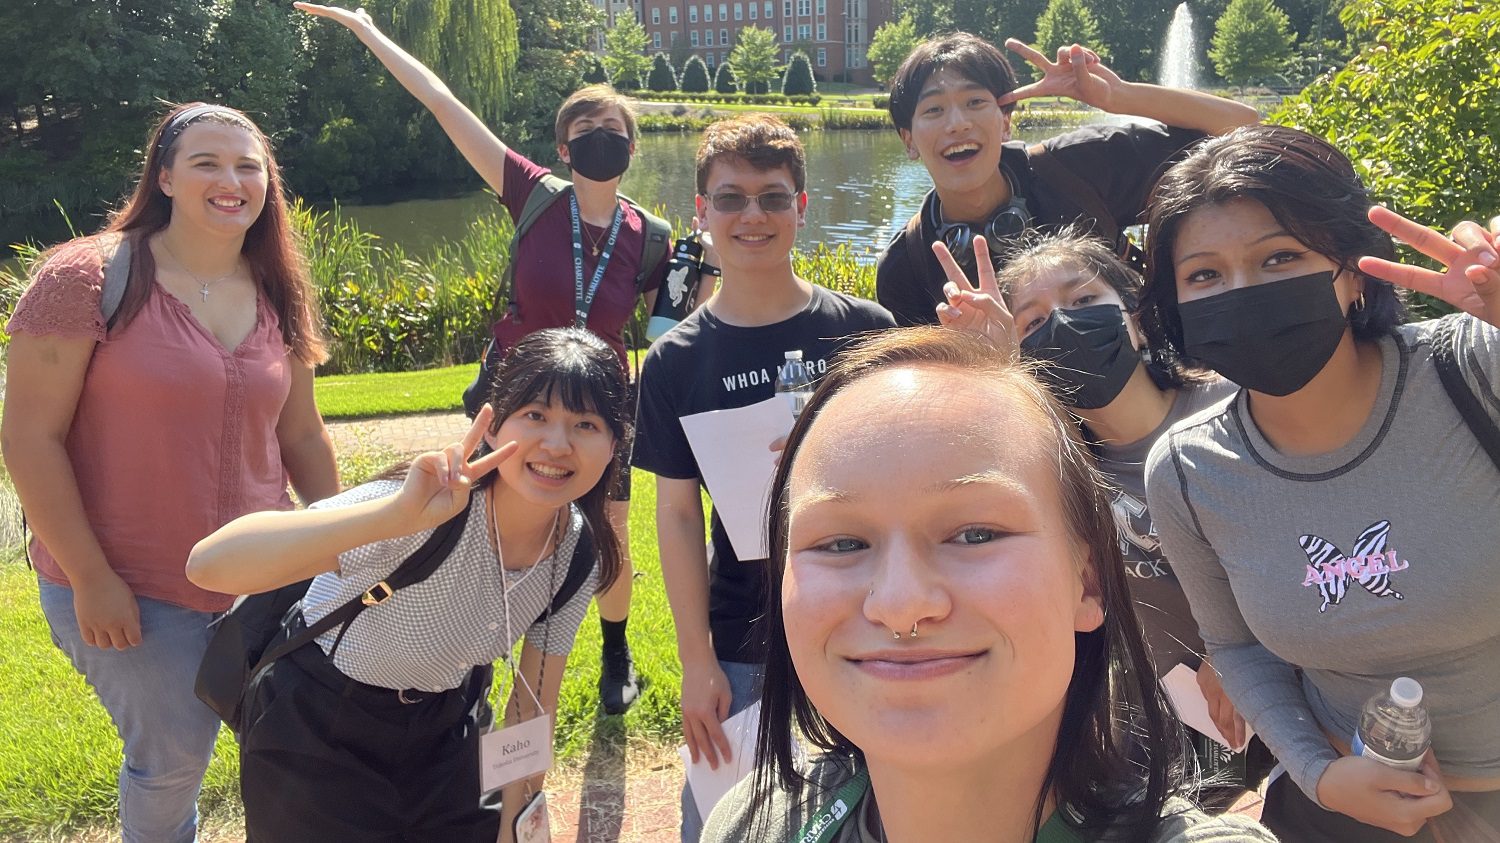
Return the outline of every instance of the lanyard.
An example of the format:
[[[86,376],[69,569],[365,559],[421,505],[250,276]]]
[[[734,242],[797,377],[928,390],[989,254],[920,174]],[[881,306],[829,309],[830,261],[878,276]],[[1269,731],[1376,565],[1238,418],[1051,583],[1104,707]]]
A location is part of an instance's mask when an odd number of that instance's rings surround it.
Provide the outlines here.
[[[623,219],[623,214],[617,197],[613,218],[606,245],[599,259],[588,289],[584,289],[583,264],[583,237],[576,193],[569,191],[574,272],[575,276],[575,327],[585,327],[589,311],[612,254]]]
[[[850,818],[868,791],[870,783],[868,770],[862,769],[835,793],[832,801],[817,810],[789,843],[828,843],[834,839],[846,821]]]

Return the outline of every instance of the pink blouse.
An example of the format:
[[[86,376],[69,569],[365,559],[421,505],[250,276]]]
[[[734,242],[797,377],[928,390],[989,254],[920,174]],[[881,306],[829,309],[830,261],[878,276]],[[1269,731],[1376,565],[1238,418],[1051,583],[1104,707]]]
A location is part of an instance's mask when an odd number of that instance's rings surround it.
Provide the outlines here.
[[[97,341],[65,443],[87,518],[111,567],[137,594],[201,611],[223,611],[234,597],[202,590],[185,579],[185,563],[193,544],[238,516],[257,511],[292,508],[275,430],[291,384],[291,371],[277,316],[263,296],[259,298],[256,327],[230,352],[192,314],[188,307],[154,281],[147,301],[129,325],[107,336],[99,308],[103,281],[101,255],[90,239],[65,244],[36,274],[7,325],[8,332],[88,338]],[[67,586],[66,576],[42,542],[34,537],[31,547],[36,570],[48,581]]]

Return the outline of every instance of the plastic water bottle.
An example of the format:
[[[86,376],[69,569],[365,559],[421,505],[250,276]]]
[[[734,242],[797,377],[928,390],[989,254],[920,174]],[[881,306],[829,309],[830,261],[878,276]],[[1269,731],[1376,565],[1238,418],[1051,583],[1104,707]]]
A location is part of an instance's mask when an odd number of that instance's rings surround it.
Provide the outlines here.
[[[703,250],[699,233],[695,232],[676,241],[674,251],[667,265],[667,274],[659,289],[654,308],[647,326],[647,340],[653,342],[689,314],[701,280],[702,254]]]
[[[1354,737],[1352,748],[1354,755],[1368,757],[1395,768],[1411,771],[1417,770],[1430,744],[1431,726],[1428,712],[1422,703],[1423,689],[1417,681],[1408,677],[1400,677],[1393,681],[1389,690],[1372,696],[1363,709],[1359,727]]]
[[[803,352],[800,349],[785,351],[785,361],[778,374],[776,385],[776,393],[784,397],[794,418],[798,417],[812,395],[812,385],[803,360]]]

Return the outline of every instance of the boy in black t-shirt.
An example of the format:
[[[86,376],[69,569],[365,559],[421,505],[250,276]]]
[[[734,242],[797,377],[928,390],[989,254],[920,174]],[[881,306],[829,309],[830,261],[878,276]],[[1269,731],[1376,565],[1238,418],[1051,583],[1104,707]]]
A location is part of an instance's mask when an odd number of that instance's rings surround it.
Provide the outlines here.
[[[765,597],[764,559],[738,559],[716,508],[712,516],[710,556],[705,553],[699,465],[680,420],[688,415],[756,404],[774,397],[776,377],[787,350],[801,350],[810,373],[821,373],[832,355],[857,333],[892,327],[892,317],[877,304],[820,288],[794,275],[791,258],[797,228],[803,224],[807,202],[804,153],[795,132],[773,116],[751,115],[714,124],[706,131],[697,155],[697,213],[714,247],[704,260],[722,266],[721,284],[711,299],[652,345],[643,365],[633,464],[657,475],[657,527],[661,564],[676,625],[682,670],[683,733],[692,755],[717,766],[729,753],[721,721],[755,701],[763,646],[752,638],[753,621],[762,613]],[[701,827],[697,807],[684,789],[682,840],[696,842]],[[768,449],[772,442],[718,442],[722,449]]]
[[[1135,224],[1156,179],[1174,157],[1197,139],[1258,121],[1258,112],[1248,106],[1200,92],[1122,81],[1093,52],[1078,45],[1060,49],[1055,63],[1014,38],[1005,44],[1044,72],[1040,81],[1020,88],[1006,56],[992,45],[966,32],[924,41],[909,55],[890,83],[889,111],[910,158],[922,161],[934,183],[917,215],[892,240],[877,262],[877,298],[902,325],[936,324],[935,307],[943,301],[944,274],[930,247],[943,240],[974,282],[972,235],[982,234],[997,254],[1028,226],[1057,227],[1076,222],[1125,251],[1124,227]],[[1141,116],[1165,124],[1089,126],[1031,146],[1011,141],[1013,104],[1031,97],[1061,95],[1110,113]]]

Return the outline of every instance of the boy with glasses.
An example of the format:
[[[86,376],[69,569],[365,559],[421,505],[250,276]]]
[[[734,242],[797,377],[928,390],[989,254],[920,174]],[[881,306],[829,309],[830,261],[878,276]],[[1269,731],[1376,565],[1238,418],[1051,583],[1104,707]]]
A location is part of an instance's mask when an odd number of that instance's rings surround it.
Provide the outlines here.
[[[911,53],[890,82],[889,110],[910,158],[923,162],[934,184],[916,215],[896,234],[877,262],[877,298],[902,325],[938,323],[935,308],[944,301],[944,275],[931,246],[942,241],[974,282],[973,236],[983,234],[995,261],[1027,227],[1053,228],[1075,223],[1110,242],[1124,256],[1131,249],[1122,229],[1135,223],[1156,178],[1183,149],[1199,139],[1258,121],[1258,113],[1249,106],[1200,92],[1123,81],[1100,62],[1098,55],[1076,44],[1059,50],[1055,62],[1013,38],[1005,44],[1043,72],[1040,81],[1020,88],[1005,54],[975,35],[959,33],[925,41]],[[1083,127],[1031,146],[1012,140],[1011,116],[1016,102],[1037,96],[1065,96],[1108,113],[1136,115],[1159,123]]]
[[[682,669],[683,732],[691,754],[716,766],[730,754],[721,721],[757,700],[763,643],[752,638],[752,627],[765,602],[764,559],[739,559],[716,507],[712,517],[711,541],[705,550],[701,496],[702,474],[681,420],[708,411],[746,407],[773,398],[778,372],[788,351],[799,350],[812,377],[825,370],[829,358],[856,334],[893,326],[892,316],[876,304],[818,287],[794,274],[791,257],[797,229],[806,222],[805,155],[795,132],[773,116],[749,115],[714,124],[706,131],[697,154],[697,214],[712,243],[703,260],[723,268],[719,287],[711,299],[663,336],[650,349],[643,366],[633,465],[657,475],[657,533],[662,569],[676,625]],[[682,840],[696,842],[702,825],[690,791],[684,789]],[[724,441],[716,444],[725,451],[770,448],[767,441]]]

